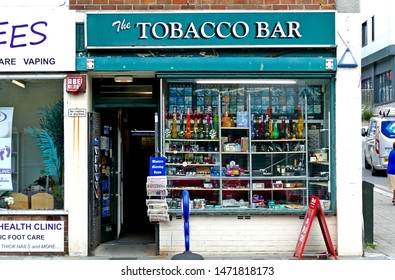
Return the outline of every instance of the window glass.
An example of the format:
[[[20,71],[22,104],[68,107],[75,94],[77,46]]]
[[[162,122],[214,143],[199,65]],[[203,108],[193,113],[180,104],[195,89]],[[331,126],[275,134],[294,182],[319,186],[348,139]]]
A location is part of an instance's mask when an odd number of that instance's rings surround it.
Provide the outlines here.
[[[168,182],[168,202],[171,209],[178,209],[182,190],[188,190],[194,203],[194,209],[210,211],[229,209],[259,209],[263,211],[291,211],[304,209],[313,194],[326,202],[326,209],[330,209],[332,188],[330,181],[330,134],[329,127],[330,80],[323,79],[301,80],[256,81],[252,83],[235,80],[226,80],[220,81],[207,79],[196,81],[167,81],[164,99],[163,144]]]
[[[12,181],[6,186],[2,184],[0,193],[4,196],[14,196],[14,205],[9,205],[11,209],[63,209],[63,136],[64,132],[63,119],[63,80],[19,80],[14,83],[10,80],[0,80],[0,107],[5,110],[12,109],[12,120],[9,124],[12,129],[10,162],[11,174]],[[0,127],[5,123],[1,122]]]
[[[388,71],[383,73],[376,76],[377,84],[377,89],[378,93],[376,101],[379,103],[388,102],[393,101],[394,99],[392,89],[392,71]]]

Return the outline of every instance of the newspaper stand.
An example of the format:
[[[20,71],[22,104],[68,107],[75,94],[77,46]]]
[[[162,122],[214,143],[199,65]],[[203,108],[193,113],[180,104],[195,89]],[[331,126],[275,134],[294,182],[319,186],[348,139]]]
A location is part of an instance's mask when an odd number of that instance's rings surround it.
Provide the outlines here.
[[[337,257],[336,254],[325,219],[324,212],[321,205],[319,198],[315,196],[312,196],[309,205],[308,209],[305,216],[304,222],[302,226],[294,254],[294,257],[298,257],[299,261],[302,258],[304,250],[313,221],[315,216],[317,217],[325,243],[328,252],[325,252],[316,254],[317,258],[326,258],[330,255],[332,255],[336,261]]]
[[[166,201],[167,191],[167,180],[166,176],[148,176],[146,186],[147,192],[147,196],[150,197],[146,200],[147,210],[147,214],[151,223],[164,222],[169,222],[168,205]]]

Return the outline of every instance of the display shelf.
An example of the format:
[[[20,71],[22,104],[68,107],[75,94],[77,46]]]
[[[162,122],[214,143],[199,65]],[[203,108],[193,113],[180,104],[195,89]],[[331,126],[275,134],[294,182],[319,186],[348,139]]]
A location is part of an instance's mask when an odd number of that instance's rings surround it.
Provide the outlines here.
[[[184,175],[186,176],[178,175],[180,176],[167,176],[167,179],[172,181],[187,180],[192,180],[190,181],[199,180],[205,180],[203,181],[210,180],[220,180],[220,177],[218,176],[208,176],[202,175],[188,176]]]
[[[220,164],[216,164],[200,163],[202,164],[198,163],[185,163],[187,164],[181,163],[167,163],[167,166],[175,166],[179,167],[192,166],[220,166]]]
[[[294,187],[296,188],[288,187],[282,187],[280,188],[270,188],[256,189],[252,189],[253,192],[262,192],[279,191],[288,191],[301,190],[305,190],[308,188],[304,187]]]
[[[170,151],[166,150],[165,153],[168,154],[219,154],[219,152],[211,151]]]
[[[212,188],[196,187],[167,187],[168,191],[180,191],[184,190],[195,191],[220,191],[220,189],[218,188]]]
[[[186,138],[165,138],[165,142],[217,142],[220,140],[218,139],[204,139]]]
[[[269,86],[263,91],[254,87],[243,90],[226,85],[220,90],[217,85],[201,86],[188,84],[184,91],[182,84],[169,85],[169,93],[163,97],[163,111],[168,113],[162,124],[164,137],[161,146],[167,159],[168,179],[168,190],[175,196],[182,190],[192,191],[191,199],[206,200],[205,205],[213,206],[207,213],[224,209],[224,202],[227,207],[236,207],[254,209],[253,211],[266,211],[270,202],[282,205],[271,211],[295,211],[307,206],[311,176],[310,167],[320,163],[310,163],[309,137],[307,103],[307,96],[298,94],[298,87]],[[253,201],[256,193],[265,200],[263,206],[256,210],[257,204]],[[194,176],[176,173],[197,172]],[[212,188],[203,187],[204,182],[212,184]],[[192,138],[185,139],[186,132]],[[172,196],[172,201],[178,198]],[[259,188],[253,186],[264,186]]]

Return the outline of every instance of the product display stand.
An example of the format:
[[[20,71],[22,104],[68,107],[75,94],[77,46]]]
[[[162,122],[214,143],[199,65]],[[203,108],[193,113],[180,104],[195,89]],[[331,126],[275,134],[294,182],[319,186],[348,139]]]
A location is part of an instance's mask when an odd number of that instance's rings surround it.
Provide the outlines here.
[[[148,209],[147,212],[150,222],[169,222],[168,205],[166,201],[167,191],[167,180],[166,176],[148,176],[146,185],[147,191],[147,196],[150,198],[146,200],[146,204]]]

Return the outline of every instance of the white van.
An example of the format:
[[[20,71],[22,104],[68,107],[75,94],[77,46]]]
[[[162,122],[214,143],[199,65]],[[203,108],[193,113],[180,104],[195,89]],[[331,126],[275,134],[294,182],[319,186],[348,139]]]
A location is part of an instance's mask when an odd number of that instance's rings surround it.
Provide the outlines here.
[[[371,169],[372,176],[376,176],[381,171],[383,174],[385,170],[386,172],[388,161],[388,156],[393,146],[393,142],[395,142],[395,110],[385,110],[384,112],[380,112],[379,116],[371,118],[366,135],[366,141],[364,147],[364,152],[365,169]]]

